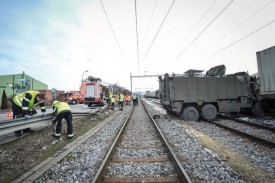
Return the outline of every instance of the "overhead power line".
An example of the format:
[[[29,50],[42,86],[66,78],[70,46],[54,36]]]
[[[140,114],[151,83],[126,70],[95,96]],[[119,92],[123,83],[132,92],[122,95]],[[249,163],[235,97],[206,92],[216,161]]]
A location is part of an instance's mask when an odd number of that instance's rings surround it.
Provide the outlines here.
[[[139,58],[139,49],[138,34],[137,19],[137,7],[136,0],[135,1],[135,11],[136,25],[136,33],[137,47],[137,51],[138,65],[138,75],[140,73],[140,69]]]
[[[207,14],[211,9],[217,0],[214,0],[211,4],[206,11],[199,20],[193,27],[188,35],[186,39],[192,34],[195,29]]]
[[[113,28],[108,16],[105,9],[103,4],[102,1],[103,0],[100,0],[102,8],[103,8],[105,15],[107,19],[112,32],[115,38],[117,44],[122,55],[123,57],[124,55],[121,48],[116,35]]]
[[[152,19],[155,12],[156,6],[159,0],[156,0],[152,13],[148,24],[146,30],[143,40],[143,44],[147,36],[148,31],[151,25]]]
[[[142,63],[145,59],[153,44],[156,39],[157,36],[165,21],[170,12],[170,11],[173,6],[175,2],[175,0],[173,0],[173,1],[170,7],[163,20],[158,30],[151,43],[146,52],[146,53],[143,58],[141,62]]]
[[[256,15],[268,6],[273,2],[275,1],[273,0],[272,0],[266,4],[258,10],[243,21],[231,30],[226,34],[223,36],[226,36],[231,33],[238,29],[242,25],[250,19]]]
[[[232,4],[234,0],[231,0],[220,12],[217,16],[214,17],[214,18],[202,31],[192,40],[191,41],[178,55],[173,59],[175,60],[172,60],[166,69],[170,67],[185,51],[196,41],[209,26],[224,12],[231,4],[231,2]]]
[[[237,43],[243,40],[257,32],[261,30],[275,22],[275,18],[274,20],[263,26],[252,32],[238,40],[219,50],[213,54],[208,57],[204,59],[204,61],[209,59],[213,57],[223,51],[231,47]]]

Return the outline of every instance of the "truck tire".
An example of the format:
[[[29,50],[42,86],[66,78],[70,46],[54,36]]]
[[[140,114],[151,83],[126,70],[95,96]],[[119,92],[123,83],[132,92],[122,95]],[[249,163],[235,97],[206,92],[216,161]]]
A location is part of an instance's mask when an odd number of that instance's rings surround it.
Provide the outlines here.
[[[212,104],[206,104],[202,106],[201,111],[201,115],[202,119],[207,120],[205,121],[210,121],[215,119],[217,115],[217,111],[216,107]]]
[[[182,114],[181,112],[180,118],[186,121],[198,121],[199,117],[199,113],[197,109],[195,107],[191,106],[188,106],[184,108]]]

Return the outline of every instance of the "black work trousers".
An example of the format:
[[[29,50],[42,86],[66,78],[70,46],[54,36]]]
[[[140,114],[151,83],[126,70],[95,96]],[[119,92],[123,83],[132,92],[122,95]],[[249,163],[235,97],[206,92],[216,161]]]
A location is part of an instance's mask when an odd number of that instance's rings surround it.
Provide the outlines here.
[[[22,108],[18,106],[13,102],[12,101],[12,105],[13,119],[15,119],[25,117],[25,115],[22,110]],[[14,132],[17,137],[20,136],[21,136],[21,131],[23,130],[19,130]],[[22,131],[24,132],[31,132],[31,129],[29,128],[27,128]]]
[[[58,114],[57,113],[56,119],[57,123],[56,125],[56,129],[55,133],[58,135],[59,134],[61,134],[62,124],[62,122],[61,124],[63,117],[66,120],[67,124],[67,135],[72,135],[73,133],[73,129],[72,116],[71,112],[67,112],[69,111],[65,112],[62,112]]]

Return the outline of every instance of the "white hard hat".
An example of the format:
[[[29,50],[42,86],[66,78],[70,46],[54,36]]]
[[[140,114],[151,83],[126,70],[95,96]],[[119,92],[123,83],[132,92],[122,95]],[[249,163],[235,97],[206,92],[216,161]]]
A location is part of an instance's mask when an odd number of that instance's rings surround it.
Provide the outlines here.
[[[60,102],[56,100],[55,100],[52,105],[54,105]]]

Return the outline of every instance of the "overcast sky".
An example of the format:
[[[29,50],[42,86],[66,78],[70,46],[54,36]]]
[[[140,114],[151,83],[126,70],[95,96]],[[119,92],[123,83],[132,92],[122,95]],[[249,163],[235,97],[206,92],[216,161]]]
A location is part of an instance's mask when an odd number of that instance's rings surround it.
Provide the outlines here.
[[[0,0],[0,75],[25,73],[47,84],[49,89],[54,88],[62,90],[78,90],[83,72],[87,70],[90,72],[84,74],[84,78],[90,75],[98,77],[108,83],[117,84],[130,89],[130,74],[139,75],[163,74],[167,72],[182,73],[189,69],[209,70],[213,66],[224,64],[227,68],[226,73],[231,73],[248,70],[251,75],[257,72],[256,52],[275,45],[275,0],[174,0],[137,0],[137,23],[139,47],[139,64],[138,66],[135,8],[135,0],[101,0],[109,19],[112,29],[109,24],[101,4],[100,0]],[[157,78],[133,79],[133,91],[143,88],[145,90],[158,88]],[[174,3],[168,15],[166,14],[174,1]]]

